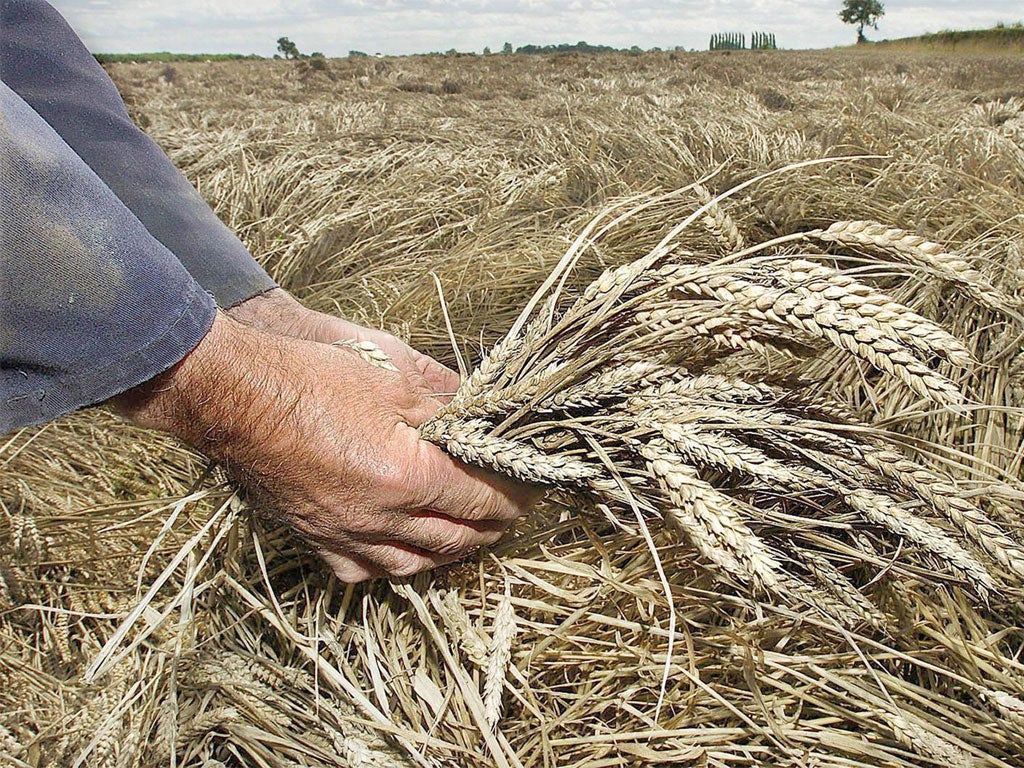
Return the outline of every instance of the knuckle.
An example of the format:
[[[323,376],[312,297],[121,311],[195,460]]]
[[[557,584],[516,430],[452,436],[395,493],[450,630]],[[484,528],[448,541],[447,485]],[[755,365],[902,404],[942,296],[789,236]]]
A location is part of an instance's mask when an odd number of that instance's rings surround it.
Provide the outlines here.
[[[430,548],[434,552],[445,555],[459,555],[467,553],[478,546],[477,538],[472,530],[452,525],[447,529],[436,536]]]
[[[472,508],[476,515],[475,520],[512,520],[516,515],[516,510],[506,499],[487,485],[477,489],[472,500]]]
[[[399,438],[390,441],[388,455],[374,464],[369,473],[369,483],[372,492],[379,498],[391,500],[399,504],[410,498],[416,498],[422,491],[423,480],[420,476],[422,471],[415,455],[408,448],[405,436],[399,431]]]
[[[374,490],[380,493],[391,494],[404,489],[408,482],[408,469],[404,462],[394,459],[380,462],[373,467],[370,482]]]
[[[501,538],[507,526],[503,525],[499,528],[488,528],[480,530],[468,525],[456,525],[452,524],[434,536],[430,550],[444,556],[455,557],[461,557],[469,554],[485,546],[492,544]]]

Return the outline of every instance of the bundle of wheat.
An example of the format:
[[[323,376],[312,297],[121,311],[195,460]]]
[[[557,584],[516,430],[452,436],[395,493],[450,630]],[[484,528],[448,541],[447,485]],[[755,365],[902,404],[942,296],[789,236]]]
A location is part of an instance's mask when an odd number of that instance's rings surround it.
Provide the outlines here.
[[[969,348],[941,327],[861,280],[854,269],[837,269],[835,257],[782,250],[784,243],[815,241],[874,248],[891,258],[921,265],[989,307],[1015,313],[1020,300],[1001,293],[968,264],[922,238],[872,222],[838,222],[827,229],[799,232],[748,248],[721,203],[698,184],[691,187],[702,205],[642,258],[605,271],[571,302],[561,287],[583,250],[646,207],[644,201],[608,209],[592,221],[510,330],[420,434],[459,458],[529,482],[587,496],[616,520],[645,527],[645,518],[656,517],[680,531],[716,571],[758,593],[810,605],[847,625],[886,621],[847,574],[877,560],[857,539],[863,527],[883,531],[938,566],[938,573],[986,600],[1003,585],[990,566],[995,563],[1010,582],[1024,581],[1024,548],[994,521],[980,503],[960,495],[953,479],[906,456],[893,435],[853,419],[844,406],[816,392],[814,382],[786,379],[785,356],[811,356],[826,347],[856,358],[879,375],[893,376],[925,403],[966,414],[965,395],[950,374],[973,365]],[[701,258],[678,247],[677,237],[698,219],[733,252],[722,258]]]

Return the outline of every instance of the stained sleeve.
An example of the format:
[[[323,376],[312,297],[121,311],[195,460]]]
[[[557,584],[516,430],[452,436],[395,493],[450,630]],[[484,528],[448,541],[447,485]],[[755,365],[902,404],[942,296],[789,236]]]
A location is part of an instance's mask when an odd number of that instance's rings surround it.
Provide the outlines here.
[[[30,106],[0,80],[0,434],[53,419],[82,406],[97,403],[136,386],[174,365],[196,346],[212,325],[216,312],[215,302],[165,246],[155,239],[124,204]]]
[[[29,103],[141,221],[151,234],[172,252],[205,290],[211,292],[221,307],[229,307],[277,286],[265,272],[233,233],[224,225],[153,140],[132,122],[116,87],[65,20],[43,0],[0,0],[0,78]]]

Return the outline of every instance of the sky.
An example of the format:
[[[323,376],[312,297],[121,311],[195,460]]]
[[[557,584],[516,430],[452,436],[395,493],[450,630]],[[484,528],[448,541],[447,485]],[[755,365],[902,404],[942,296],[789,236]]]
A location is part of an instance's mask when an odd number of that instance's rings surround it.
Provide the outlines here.
[[[456,49],[462,51],[500,50],[506,40],[515,46],[581,41],[618,47],[705,48],[712,32],[774,32],[780,48],[821,48],[852,43],[856,32],[837,18],[842,0],[567,0],[49,0],[68,19],[93,52],[149,52],[274,54],[278,37],[288,36],[303,53],[318,51],[328,56],[345,56],[350,49],[392,55]],[[948,29],[982,28],[1024,20],[1021,0],[933,0],[929,2],[889,0],[878,31],[867,30],[869,39],[902,37]]]

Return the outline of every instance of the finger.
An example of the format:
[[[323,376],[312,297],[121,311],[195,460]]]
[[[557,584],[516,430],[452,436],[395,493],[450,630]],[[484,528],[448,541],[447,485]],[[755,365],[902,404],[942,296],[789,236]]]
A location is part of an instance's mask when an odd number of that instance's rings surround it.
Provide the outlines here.
[[[399,352],[392,352],[392,359],[395,365],[405,377],[409,384],[416,393],[426,398],[433,398],[436,394],[436,390],[432,383],[425,374],[425,366],[420,359],[422,356],[414,350],[403,344]]]
[[[401,410],[406,426],[414,428],[418,427],[432,417],[441,406],[441,401],[425,389],[426,383],[415,390],[414,400]]]
[[[483,547],[488,546],[499,540],[508,527],[508,523],[501,521],[479,521],[457,520],[433,511],[424,511],[407,516],[395,529],[395,534],[388,538],[394,541],[405,544],[431,554],[462,557]]]
[[[436,396],[443,403],[450,401],[452,396],[457,390],[461,383],[459,374],[435,360],[423,355],[425,361],[423,371],[424,378],[432,388]]]
[[[500,521],[509,522],[526,513],[539,496],[539,490],[486,470],[464,464],[449,456],[434,445],[421,440],[419,444],[420,466],[426,477],[422,487],[432,492],[433,497],[429,503],[420,505],[454,519],[472,521]]]
[[[458,374],[431,357],[413,348],[396,338],[392,338],[390,348],[384,348],[390,354],[395,365],[402,371],[417,390],[425,395],[446,400],[457,390],[461,382]]]
[[[357,543],[353,545],[358,557],[390,577],[403,578],[456,561],[458,557],[451,555],[434,554],[395,542],[377,544],[367,544]]]
[[[331,568],[338,580],[344,583],[353,584],[381,576],[381,574],[363,563],[349,556],[327,551],[320,551],[320,556]]]
[[[401,370],[417,393],[441,403],[448,402],[459,387],[461,380],[458,374],[435,360],[411,348],[407,348],[408,352],[401,361],[396,360],[397,367]]]
[[[433,358],[412,348],[405,345],[409,360],[416,368],[422,380],[429,386],[431,395],[448,397],[456,391],[461,383],[460,375]]]

